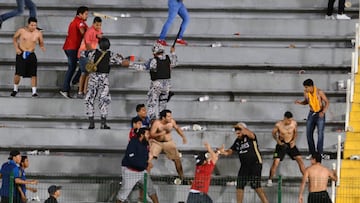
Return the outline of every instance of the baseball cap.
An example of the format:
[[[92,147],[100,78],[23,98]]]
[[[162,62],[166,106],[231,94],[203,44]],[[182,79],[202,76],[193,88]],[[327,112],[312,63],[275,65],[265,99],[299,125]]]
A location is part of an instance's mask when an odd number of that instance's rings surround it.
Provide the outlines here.
[[[232,127],[235,128],[247,128],[247,125],[246,124],[242,122],[238,122],[237,124]]]
[[[18,156],[16,155],[20,155],[20,151],[16,150],[12,150],[9,155],[8,159],[10,160],[14,158],[12,157]]]
[[[51,195],[55,194],[54,193],[62,188],[62,186],[51,185],[48,189],[48,193]]]
[[[202,165],[210,156],[211,155],[207,152],[202,152],[200,153],[196,155],[195,154],[196,165]]]

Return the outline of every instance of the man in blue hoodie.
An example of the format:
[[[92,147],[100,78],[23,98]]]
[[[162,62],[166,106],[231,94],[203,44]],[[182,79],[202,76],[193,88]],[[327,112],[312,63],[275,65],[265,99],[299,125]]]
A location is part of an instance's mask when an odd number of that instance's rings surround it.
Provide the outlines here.
[[[131,139],[128,144],[124,157],[122,161],[122,186],[120,190],[117,195],[117,203],[121,203],[125,201],[129,195],[136,183],[144,184],[144,174],[152,168],[152,164],[148,162],[149,156],[149,146],[145,136],[146,128],[134,129],[137,138]],[[147,192],[151,199],[153,203],[158,203],[158,198],[151,179],[148,175],[147,182]]]

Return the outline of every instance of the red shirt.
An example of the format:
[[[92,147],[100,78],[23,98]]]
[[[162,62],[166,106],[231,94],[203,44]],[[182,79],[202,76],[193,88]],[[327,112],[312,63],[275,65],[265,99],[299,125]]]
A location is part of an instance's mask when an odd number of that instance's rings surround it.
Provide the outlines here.
[[[85,32],[88,27],[85,21],[79,17],[77,15],[69,25],[68,30],[68,34],[65,41],[63,48],[65,50],[78,50],[80,46],[83,36],[80,31],[81,28],[85,28]]]
[[[136,136],[136,134],[134,132],[134,128],[131,128],[130,132],[129,133],[129,141],[133,138],[137,137]]]
[[[207,163],[203,165],[197,166],[196,167],[195,174],[195,178],[192,184],[191,189],[197,190],[199,191],[207,194],[209,188],[211,177],[212,172],[215,166],[215,165],[211,160],[210,163]]]

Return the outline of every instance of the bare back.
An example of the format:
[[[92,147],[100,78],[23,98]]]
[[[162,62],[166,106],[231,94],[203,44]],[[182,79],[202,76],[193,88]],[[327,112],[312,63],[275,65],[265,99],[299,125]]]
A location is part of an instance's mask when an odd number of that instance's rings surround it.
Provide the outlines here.
[[[326,191],[329,177],[334,177],[334,173],[327,168],[323,166],[320,164],[316,164],[307,168],[306,171],[308,174],[309,188],[309,192],[315,192]]]

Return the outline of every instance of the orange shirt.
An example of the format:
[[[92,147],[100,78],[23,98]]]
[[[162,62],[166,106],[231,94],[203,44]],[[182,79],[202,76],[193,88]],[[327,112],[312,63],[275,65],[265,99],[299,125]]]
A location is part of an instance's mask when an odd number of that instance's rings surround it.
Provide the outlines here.
[[[86,44],[90,44],[91,48],[90,50],[92,50],[96,49],[98,44],[99,38],[97,38],[98,33],[99,34],[102,34],[102,30],[96,30],[93,25],[92,27],[87,30],[81,43],[78,53],[78,58],[80,58],[80,54],[82,50],[83,51],[87,50],[86,48]]]

